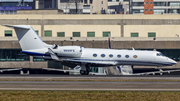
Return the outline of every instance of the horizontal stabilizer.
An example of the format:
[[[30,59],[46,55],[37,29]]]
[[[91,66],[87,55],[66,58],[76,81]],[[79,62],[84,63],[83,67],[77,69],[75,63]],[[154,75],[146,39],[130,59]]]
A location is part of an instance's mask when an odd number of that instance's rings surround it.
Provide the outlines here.
[[[1,25],[4,26],[11,28],[22,29],[27,29],[27,30],[31,28],[27,25]]]

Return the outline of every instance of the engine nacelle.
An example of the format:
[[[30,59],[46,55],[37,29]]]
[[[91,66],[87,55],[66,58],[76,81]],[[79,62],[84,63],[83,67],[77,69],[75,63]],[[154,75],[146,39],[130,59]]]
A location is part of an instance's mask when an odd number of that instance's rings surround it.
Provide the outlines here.
[[[59,56],[72,57],[81,57],[82,51],[82,47],[78,46],[57,46],[55,47],[51,50]]]

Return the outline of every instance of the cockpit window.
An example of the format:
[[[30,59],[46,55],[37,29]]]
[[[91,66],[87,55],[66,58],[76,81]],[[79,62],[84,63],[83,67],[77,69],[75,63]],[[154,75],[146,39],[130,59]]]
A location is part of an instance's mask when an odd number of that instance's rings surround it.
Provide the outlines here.
[[[158,54],[157,52],[156,56],[160,56],[159,52]]]
[[[157,53],[156,56],[165,56],[165,55],[161,53]]]
[[[166,56],[164,54],[160,53],[161,56]]]

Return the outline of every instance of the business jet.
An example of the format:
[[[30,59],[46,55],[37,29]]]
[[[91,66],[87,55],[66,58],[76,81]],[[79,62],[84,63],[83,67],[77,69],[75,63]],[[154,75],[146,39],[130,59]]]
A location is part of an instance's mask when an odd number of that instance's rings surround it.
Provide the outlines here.
[[[90,67],[106,67],[123,65],[142,66],[155,66],[159,67],[166,66],[171,66],[176,64],[177,62],[165,56],[160,52],[156,51],[151,51],[131,50],[126,50],[106,49],[90,48],[86,48],[79,46],[60,46],[55,44],[51,45],[44,43],[34,30],[30,25],[2,25],[4,26],[15,29],[16,34],[23,53],[36,57],[44,59],[47,59],[61,62],[61,64],[69,67],[74,68],[79,65],[81,67],[80,74],[83,75],[88,75],[90,71]]]

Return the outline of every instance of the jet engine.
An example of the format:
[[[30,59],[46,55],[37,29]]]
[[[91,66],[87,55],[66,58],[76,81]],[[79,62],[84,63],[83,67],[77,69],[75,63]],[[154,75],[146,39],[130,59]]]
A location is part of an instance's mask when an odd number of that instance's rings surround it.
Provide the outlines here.
[[[82,51],[82,47],[78,46],[63,46],[54,45],[52,46],[52,50],[56,55],[60,56],[69,57],[81,57]]]

